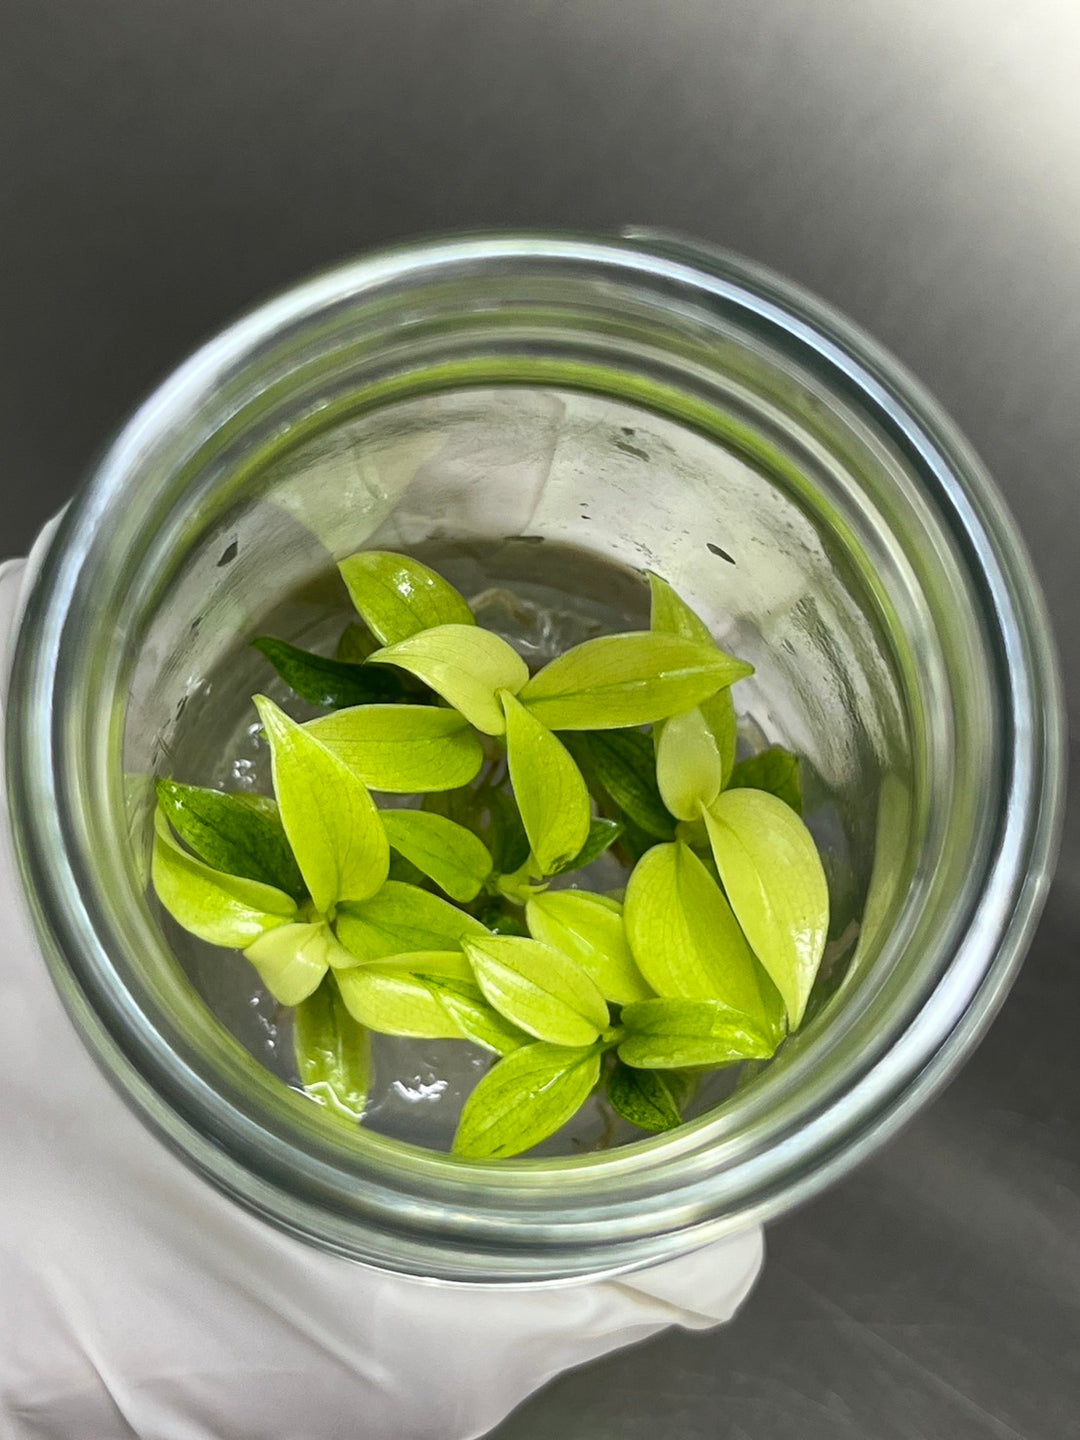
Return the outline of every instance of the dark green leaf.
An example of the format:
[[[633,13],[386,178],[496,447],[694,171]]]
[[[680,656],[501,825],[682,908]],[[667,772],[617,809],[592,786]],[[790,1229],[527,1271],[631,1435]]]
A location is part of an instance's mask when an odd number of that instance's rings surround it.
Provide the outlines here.
[[[618,843],[618,847],[628,864],[632,867],[652,848],[659,842],[628,818],[624,822],[624,832]]]
[[[803,804],[798,756],[780,746],[773,746],[735,765],[728,783],[728,788],[748,788],[761,790],[776,796],[801,816]]]
[[[637,827],[656,839],[669,840],[674,836],[675,821],[663,804],[656,781],[654,745],[650,736],[638,730],[614,730],[565,737],[568,747],[575,756],[581,752],[596,782]]]
[[[611,846],[618,840],[623,833],[625,826],[620,822],[603,818],[591,820],[588,836],[584,845],[577,855],[567,862],[555,873],[559,874],[566,873],[582,868],[594,862]]]
[[[163,779],[156,782],[158,801],[176,833],[200,859],[213,869],[273,886],[298,899],[304,895],[305,887],[282,826],[276,802],[268,797],[242,793],[226,793]]]
[[[586,1102],[600,1076],[601,1047],[571,1048],[541,1042],[519,1048],[500,1062],[478,1083],[465,1105],[452,1150],[458,1156],[474,1159],[509,1157],[528,1150],[558,1130]]]
[[[496,789],[488,792],[486,800],[492,831],[491,838],[488,842],[496,872],[503,874],[513,874],[524,864],[529,855],[529,843],[520,814],[512,796],[505,791]]]
[[[341,633],[336,649],[336,660],[360,665],[365,662],[374,651],[379,648],[380,643],[370,630],[360,622],[350,622]]]
[[[392,849],[390,859],[388,875],[388,880],[399,882],[422,888],[427,884],[428,877],[414,864]]]
[[[478,918],[492,934],[528,937],[529,932],[520,908],[499,900],[493,900],[480,911]]]
[[[426,813],[439,815],[455,823],[469,829],[491,847],[480,822],[481,798],[486,792],[486,784],[473,786],[462,786],[424,794],[421,800],[421,809]]]
[[[613,1108],[626,1120],[644,1130],[656,1132],[672,1129],[681,1123],[680,1107],[670,1083],[663,1073],[655,1070],[635,1069],[620,1061],[616,1063],[607,1080],[607,1093]]]
[[[294,1053],[301,1082],[309,1095],[332,1112],[349,1121],[360,1121],[365,1111],[371,1076],[370,1040],[367,1031],[350,1016],[333,981],[327,977],[318,989],[297,1007],[294,1018]]]
[[[337,709],[372,703],[395,703],[410,698],[403,677],[394,672],[326,658],[298,648],[282,640],[271,637],[259,637],[251,643],[262,653],[293,692],[310,703],[331,709]]]

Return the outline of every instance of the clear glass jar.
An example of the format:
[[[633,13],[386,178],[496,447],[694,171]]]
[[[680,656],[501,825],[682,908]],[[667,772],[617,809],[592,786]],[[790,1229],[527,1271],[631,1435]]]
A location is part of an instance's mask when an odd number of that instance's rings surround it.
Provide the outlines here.
[[[43,567],[22,626],[9,715],[10,792],[18,848],[48,964],[85,1040],[126,1098],[190,1163],[245,1205],[309,1241],[383,1267],[460,1281],[548,1281],[635,1266],[687,1250],[793,1205],[845,1172],[942,1086],[983,1031],[1013,978],[1045,894],[1061,810],[1062,720],[1054,656],[1038,588],[1011,521],[973,454],[933,403],[887,354],[818,302],[745,262],[659,234],[606,240],[538,235],[459,237],[366,257],[304,284],[246,316],[186,362],[131,418],[69,509]],[[658,569],[758,671],[739,693],[744,729],[806,756],[811,822],[828,857],[836,949],[847,962],[813,1019],[770,1065],[717,1109],[675,1132],[602,1153],[477,1165],[334,1122],[264,1067],[243,1043],[235,993],[208,1005],[178,960],[146,892],[150,774],[169,773],[188,705],[209,717],[219,697],[252,693],[236,648],[287,606],[296,635],[323,612],[333,561],[369,543],[456,557],[455,580],[562,588],[638,621],[646,614],[642,568]]]

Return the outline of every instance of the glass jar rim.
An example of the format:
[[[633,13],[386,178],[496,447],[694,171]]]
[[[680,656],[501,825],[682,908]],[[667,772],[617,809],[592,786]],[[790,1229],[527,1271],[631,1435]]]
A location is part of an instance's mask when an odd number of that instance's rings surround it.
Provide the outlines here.
[[[240,319],[184,363],[133,415],[75,500],[42,566],[21,627],[8,718],[9,792],[19,860],[43,947],[58,987],[89,1047],[128,1100],[186,1158],[241,1202],[317,1244],[394,1269],[471,1281],[550,1281],[647,1263],[770,1215],[814,1193],[889,1135],[951,1075],[984,1030],[1009,987],[1037,919],[1052,869],[1062,809],[1064,739],[1060,687],[1049,627],[1034,573],[1004,506],[975,456],[934,402],[891,356],[825,305],[756,265],[675,237],[639,231],[615,239],[512,233],[451,237],[379,252],[307,281]],[[64,668],[78,662],[71,620],[108,540],[109,518],[160,438],[190,424],[209,395],[284,335],[301,332],[358,295],[419,286],[465,265],[499,271],[534,263],[591,268],[611,285],[678,287],[735,308],[842,388],[917,457],[933,503],[962,542],[983,599],[990,642],[1000,663],[996,683],[1004,773],[993,854],[967,927],[943,956],[934,990],[902,1018],[887,1049],[782,1116],[739,1155],[721,1120],[711,1118],[606,1155],[478,1166],[371,1137],[369,1182],[353,1213],[341,1213],[341,1149],[325,1135],[314,1136],[305,1157],[307,1196],[294,1193],[295,1150],[262,1116],[240,1116],[226,1095],[164,1041],[152,1017],[126,1006],[111,969],[109,938],[89,895],[71,817],[72,719],[65,706]],[[316,1108],[286,1093],[281,1103],[296,1136],[321,1124],[300,1112]],[[560,1186],[560,1214],[541,1221],[543,1182],[554,1173]]]

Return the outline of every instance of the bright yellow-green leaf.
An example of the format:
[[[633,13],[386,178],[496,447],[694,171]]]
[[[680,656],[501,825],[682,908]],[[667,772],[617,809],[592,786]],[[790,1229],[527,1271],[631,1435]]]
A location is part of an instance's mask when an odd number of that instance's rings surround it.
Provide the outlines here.
[[[708,628],[700,618],[663,579],[650,573],[649,578],[652,602],[651,624],[652,630],[672,633],[702,644],[715,646],[715,642]],[[723,784],[727,782],[735,763],[737,731],[734,708],[730,688],[725,688],[699,704],[704,719],[716,742],[721,764]]]
[[[485,937],[489,932],[483,924],[457,907],[435,895],[404,882],[388,881],[376,895],[364,902],[339,905],[336,921],[337,936],[356,964],[413,952],[459,950],[464,936]]]
[[[361,781],[373,789],[387,793],[413,794],[453,789],[469,783],[479,771],[483,761],[483,745],[463,715],[452,709],[395,704],[391,705],[364,705],[340,711],[311,721],[304,727],[344,762]]]
[[[492,857],[483,842],[469,830],[439,814],[418,810],[384,809],[381,814],[391,847],[407,859],[456,901],[467,903],[475,898],[492,871]]]
[[[755,789],[729,789],[704,813],[714,857],[732,908],[748,940],[785,1001],[792,1030],[800,1024],[826,943],[829,915],[829,894],[822,864],[811,833],[787,803],[774,796]]]
[[[520,701],[552,730],[611,729],[654,722],[693,707],[718,690],[753,672],[751,666],[719,652],[714,644],[705,645],[666,633],[637,632],[600,637],[583,643],[550,662],[520,690]]]
[[[667,810],[679,820],[688,821],[698,818],[700,806],[709,804],[719,794],[723,777],[722,762],[715,738],[699,707],[665,720],[658,729],[656,749],[656,768],[658,788]]]
[[[647,1000],[624,1008],[621,1019],[627,1035],[618,1048],[619,1059],[629,1066],[650,1069],[675,1069],[693,1066],[719,1066],[745,1059],[767,1058],[775,1051],[775,1039],[750,1017],[726,1006],[721,1001],[662,998]]]
[[[310,731],[295,722],[263,695],[254,697],[271,749],[274,787],[284,828],[316,909],[325,913],[342,900],[365,900],[380,888],[388,875],[389,846],[379,813],[362,781]]]
[[[211,944],[241,949],[262,934],[287,923],[297,912],[296,901],[284,892],[262,882],[221,873],[181,849],[172,836],[166,816],[159,808],[155,815],[155,833],[151,872],[154,888],[163,907],[185,929]]]
[[[297,1007],[294,1018],[294,1053],[300,1078],[307,1095],[347,1121],[358,1122],[365,1112],[371,1077],[370,1039],[367,1031],[349,1015],[333,981],[327,980]]]
[[[391,645],[425,629],[450,623],[466,625],[476,624],[471,612],[462,596],[438,574],[415,559],[387,552],[365,551],[353,555],[340,563],[339,568],[357,611],[383,645]]]
[[[715,641],[708,627],[693,610],[666,581],[653,572],[648,572],[651,603],[650,625],[653,631],[670,633],[706,646],[715,646]]]
[[[293,693],[312,704],[331,709],[336,709],[374,703],[397,703],[411,698],[409,692],[415,682],[392,672],[327,658],[301,649],[275,637],[261,636],[252,641],[253,646],[266,658]]]
[[[475,1044],[504,1056],[532,1041],[531,1037],[503,1017],[488,1003],[477,985],[449,977],[425,977],[430,989],[460,1028],[464,1036]]]
[[[580,966],[563,953],[539,942],[521,937],[492,935],[482,939],[464,938],[462,943],[483,993],[491,1005],[514,1024],[538,1038],[556,1044],[574,1046],[591,1044],[608,1025],[608,1010],[600,990]]]
[[[721,690],[700,705],[699,709],[715,740],[721,761],[722,785],[726,785],[734,770],[737,742],[737,723],[731,687]]]
[[[437,952],[417,952],[335,971],[335,978],[346,1007],[353,1018],[377,1032],[422,1038],[467,1038],[457,1020],[441,1002],[430,980],[442,976],[468,984],[473,977],[461,953]]]
[[[478,729],[486,734],[499,735],[506,729],[498,692],[504,689],[515,695],[529,678],[526,664],[507,642],[491,632],[474,625],[446,624],[419,633],[374,653],[368,663],[392,664],[415,675],[440,695]]]
[[[366,963],[365,967],[369,972],[389,975],[411,973],[470,983],[474,983],[474,973],[470,961],[461,949],[441,948],[437,949],[410,951],[383,957]]]
[[[558,1130],[585,1103],[600,1077],[601,1048],[573,1049],[542,1043],[519,1048],[500,1062],[478,1083],[465,1105],[453,1147],[454,1154],[470,1159],[505,1158],[528,1150]]]
[[[628,883],[623,920],[632,952],[642,974],[658,995],[694,999],[716,999],[764,1024],[768,1011],[752,953],[722,893],[702,863],[687,846],[678,842],[655,846],[637,863]]]
[[[580,852],[589,835],[591,815],[590,797],[583,776],[567,750],[549,729],[526,710],[515,697],[504,691],[500,696],[505,716],[508,767],[515,797],[534,857],[543,876],[555,874]]]
[[[245,956],[256,968],[265,986],[279,1003],[294,1007],[316,990],[340,950],[330,927],[325,921],[284,925],[261,936],[245,950]]]
[[[624,930],[621,906],[602,896],[578,890],[550,890],[531,897],[526,907],[526,917],[532,937],[567,955],[581,966],[608,1000],[622,1004],[646,998],[652,993],[634,961]]]

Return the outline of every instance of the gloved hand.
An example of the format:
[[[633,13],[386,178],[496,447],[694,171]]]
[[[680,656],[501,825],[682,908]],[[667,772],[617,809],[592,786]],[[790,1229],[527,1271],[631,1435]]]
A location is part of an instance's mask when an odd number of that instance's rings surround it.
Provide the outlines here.
[[[762,1265],[762,1234],[756,1228],[685,1257],[623,1277],[548,1289],[453,1286],[385,1274],[321,1252],[251,1216],[190,1171],[131,1114],[87,1055],[52,986],[27,916],[12,855],[5,790],[0,780],[0,927],[5,938],[0,986],[0,1432],[10,1440],[461,1440],[484,1434],[546,1379],[672,1325],[704,1329],[732,1317]],[[0,673],[6,675],[14,630],[36,567],[36,556],[0,567]]]

